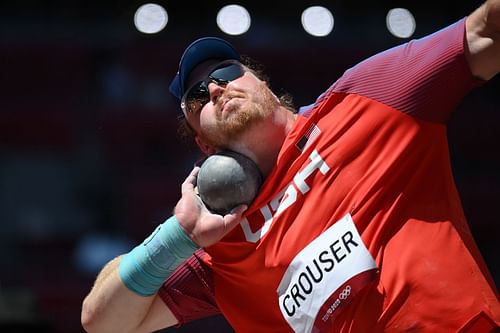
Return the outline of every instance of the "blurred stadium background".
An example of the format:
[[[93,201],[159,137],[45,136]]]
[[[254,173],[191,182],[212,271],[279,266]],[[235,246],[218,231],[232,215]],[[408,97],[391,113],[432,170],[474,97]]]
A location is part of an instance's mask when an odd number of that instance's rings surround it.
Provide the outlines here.
[[[179,109],[168,91],[168,84],[175,73],[181,51],[195,38],[208,35],[226,37],[241,52],[263,63],[276,91],[286,91],[294,95],[296,105],[309,104],[349,67],[370,55],[413,38],[418,38],[460,19],[479,5],[481,1],[376,1],[366,2],[340,0],[316,2],[309,1],[237,2],[247,9],[252,21],[248,31],[239,35],[226,35],[216,24],[217,13],[229,1],[156,1],[168,12],[168,21],[163,29],[153,34],[141,33],[134,24],[134,16],[142,1],[1,1],[0,10],[0,331],[5,332],[82,332],[79,318],[81,304],[101,266],[111,258],[126,251],[150,233],[153,227],[169,216],[179,196],[180,184],[199,155],[196,150],[186,148],[176,137],[176,119]],[[453,117],[449,126],[450,147],[457,183],[472,230],[497,284],[500,280],[499,253],[499,219],[496,210],[500,204],[500,81],[498,77],[467,97]],[[335,18],[332,32],[322,37],[310,36],[301,25],[301,11],[312,5],[320,5],[329,9]],[[410,38],[399,38],[390,33],[386,25],[387,12],[396,6],[408,9],[415,19],[416,27]],[[177,329],[169,329],[164,332],[232,332],[222,317],[215,317]],[[154,22],[159,17],[149,15]]]

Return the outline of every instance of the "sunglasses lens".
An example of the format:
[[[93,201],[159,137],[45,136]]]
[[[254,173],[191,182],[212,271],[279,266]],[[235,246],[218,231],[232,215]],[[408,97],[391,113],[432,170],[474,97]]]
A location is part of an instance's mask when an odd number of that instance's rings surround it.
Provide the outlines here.
[[[210,74],[210,78],[218,83],[226,83],[226,84],[238,78],[243,75],[243,70],[241,66],[236,64],[232,64],[216,69]]]
[[[197,112],[205,104],[209,101],[209,95],[207,87],[204,81],[200,81],[200,82],[196,84],[192,87],[190,89],[187,93],[184,100],[184,105],[185,111],[190,112]]]
[[[244,71],[241,65],[237,64],[226,64],[212,71],[206,80],[201,81],[190,88],[183,99],[183,109],[185,113],[198,112],[210,99],[208,88],[208,83],[213,82],[219,85],[224,85],[242,76]]]

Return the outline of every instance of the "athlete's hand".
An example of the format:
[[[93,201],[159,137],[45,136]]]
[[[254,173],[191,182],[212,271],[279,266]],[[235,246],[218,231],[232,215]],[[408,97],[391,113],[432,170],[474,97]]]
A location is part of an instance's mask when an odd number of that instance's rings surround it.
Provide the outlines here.
[[[182,196],[175,208],[174,213],[179,223],[192,240],[201,247],[206,247],[214,244],[220,240],[240,222],[243,213],[247,208],[246,204],[237,207],[230,213],[224,216],[215,214],[209,211],[195,191],[196,179],[199,171],[199,167],[195,167],[191,172],[182,185]]]

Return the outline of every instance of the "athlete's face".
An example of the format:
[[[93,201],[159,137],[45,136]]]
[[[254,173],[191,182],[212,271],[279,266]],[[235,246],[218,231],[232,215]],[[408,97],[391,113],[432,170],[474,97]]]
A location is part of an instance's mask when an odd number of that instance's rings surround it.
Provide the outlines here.
[[[203,142],[217,149],[229,148],[230,143],[242,139],[243,135],[254,128],[256,124],[271,117],[273,113],[279,106],[279,101],[267,86],[266,82],[260,80],[244,66],[242,75],[224,85],[208,81],[208,87],[209,100],[204,104],[194,108],[189,112],[184,112],[189,123]],[[207,61],[196,67],[192,72],[188,81],[188,88],[204,80],[216,69],[221,65],[220,61]]]

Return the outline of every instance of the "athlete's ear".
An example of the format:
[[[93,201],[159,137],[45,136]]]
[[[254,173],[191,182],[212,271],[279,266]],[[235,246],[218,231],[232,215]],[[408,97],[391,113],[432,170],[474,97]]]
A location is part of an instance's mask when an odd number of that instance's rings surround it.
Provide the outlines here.
[[[209,156],[215,153],[216,151],[217,150],[213,147],[207,144],[197,135],[195,137],[195,141],[199,148],[205,155]]]

